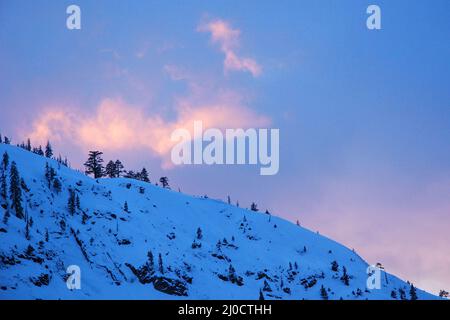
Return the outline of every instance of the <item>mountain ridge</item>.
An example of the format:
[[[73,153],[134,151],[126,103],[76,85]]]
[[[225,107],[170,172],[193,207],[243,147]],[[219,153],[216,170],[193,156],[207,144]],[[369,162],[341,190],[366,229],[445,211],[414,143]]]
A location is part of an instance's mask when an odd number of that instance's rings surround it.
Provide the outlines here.
[[[22,202],[26,219],[16,217],[9,197],[0,209],[0,299],[259,299],[397,299],[428,299],[438,298],[411,285],[381,270],[381,289],[366,289],[368,263],[355,252],[337,242],[278,217],[237,207],[218,200],[191,196],[144,182],[126,178],[94,179],[62,165],[56,161],[10,145],[0,144],[0,156],[7,152],[9,156],[9,165],[5,172],[9,190],[11,163],[16,162],[21,179]],[[72,265],[79,266],[81,273],[81,290],[68,290],[66,283],[68,277],[67,268]],[[61,185],[60,191],[46,180],[46,163],[53,168]],[[70,210],[68,203],[72,194],[79,198],[79,204]],[[8,211],[10,215],[5,224],[4,215]]]

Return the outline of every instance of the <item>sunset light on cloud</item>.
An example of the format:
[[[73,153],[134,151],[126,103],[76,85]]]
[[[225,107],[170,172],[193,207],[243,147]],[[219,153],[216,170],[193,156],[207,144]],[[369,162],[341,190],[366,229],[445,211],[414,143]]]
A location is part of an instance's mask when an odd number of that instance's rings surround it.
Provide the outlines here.
[[[58,142],[63,141],[78,145],[86,152],[93,148],[107,151],[111,150],[120,151],[146,149],[150,151],[152,156],[156,155],[162,158],[167,168],[168,155],[175,142],[170,140],[170,133],[179,127],[192,132],[193,121],[202,121],[205,129],[210,128],[237,128],[260,127],[270,125],[270,118],[258,115],[247,107],[239,105],[239,101],[234,101],[224,98],[215,104],[208,104],[196,106],[190,104],[188,100],[180,100],[175,108],[176,114],[176,121],[168,121],[157,115],[147,115],[142,107],[129,105],[121,99],[112,99],[108,98],[102,100],[96,108],[94,114],[88,114],[81,111],[69,110],[62,108],[45,111],[32,125],[33,131],[23,134],[44,146],[47,140]]]
[[[201,32],[209,32],[211,35],[211,39],[214,44],[218,44],[225,57],[224,62],[224,69],[226,72],[231,71],[241,71],[250,72],[255,77],[259,76],[262,72],[262,67],[254,60],[250,58],[240,57],[236,52],[240,44],[240,37],[241,31],[237,29],[233,29],[227,21],[218,19],[200,25],[197,30]]]

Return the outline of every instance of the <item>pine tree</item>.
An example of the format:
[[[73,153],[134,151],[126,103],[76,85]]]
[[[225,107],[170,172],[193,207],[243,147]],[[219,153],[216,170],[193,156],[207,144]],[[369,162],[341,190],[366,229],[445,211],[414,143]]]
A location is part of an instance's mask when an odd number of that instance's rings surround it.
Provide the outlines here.
[[[45,148],[45,157],[50,158],[53,156],[53,152],[52,147],[49,141],[48,140]]]
[[[103,176],[103,171],[104,169],[103,164],[103,160],[101,156],[103,153],[99,151],[91,151],[90,150],[88,160],[83,164],[86,168],[85,173],[89,175],[89,174],[93,174],[95,179],[100,178]]]
[[[2,165],[4,170],[7,170],[9,163],[9,156],[7,152],[6,151],[3,155],[2,161]]]
[[[343,270],[343,274],[341,278],[341,279],[346,286],[350,285],[349,284],[349,274],[348,276],[346,268],[344,265]]]
[[[450,294],[445,290],[440,290],[439,295],[439,297],[444,298],[448,298]]]
[[[15,211],[16,215],[19,219],[23,219],[24,218],[24,214],[22,204],[22,191],[20,187],[20,176],[15,162],[14,161],[11,163],[10,176],[10,194],[12,202],[11,208],[12,207]]]
[[[10,215],[8,207],[7,209],[6,207],[5,212],[3,219],[3,223],[5,224],[8,224],[8,222]]]
[[[69,189],[68,209],[70,215],[74,215],[76,211],[76,205],[75,192],[71,189]]]
[[[116,160],[115,165],[116,172],[115,173],[115,177],[120,177],[123,172],[124,167],[120,160]]]
[[[61,184],[60,180],[58,179],[54,179],[53,182],[53,188],[56,192],[58,195],[60,191],[61,192],[62,185]]]
[[[29,215],[27,209],[25,212],[25,219],[26,223],[25,232],[25,238],[28,240],[30,240],[30,229],[32,225],[32,219],[29,218]]]
[[[150,182],[148,173],[145,167],[144,167],[141,172],[140,175],[140,179],[145,182]]]
[[[3,154],[3,158],[0,167],[0,199],[2,200],[0,203],[4,205],[5,211],[3,222],[6,224],[8,220],[10,215],[9,213],[7,199],[8,195],[7,182],[7,172],[9,161],[9,157],[7,153],[6,152]]]
[[[26,147],[24,148],[28,151],[31,151],[32,149],[31,142],[29,138],[28,137]]]
[[[409,294],[410,292],[410,300],[416,300],[418,299],[416,289],[413,284],[411,284]]]
[[[80,200],[79,196],[77,194],[75,197],[75,207],[79,210],[81,209]]]
[[[50,168],[47,162],[46,161],[45,172],[45,176],[49,189],[51,185],[51,183]]]
[[[258,211],[257,204],[253,202],[251,205],[251,211],[256,211],[254,212]]]
[[[391,293],[391,298],[393,299],[397,299],[397,295],[396,291],[392,290]]]
[[[130,170],[129,171],[125,171],[125,173],[124,177],[127,178],[132,179],[136,179],[136,173],[135,175],[134,171]]]
[[[338,272],[339,268],[339,266],[337,262],[338,261],[333,261],[331,264],[331,270],[335,272]]]
[[[163,265],[162,256],[160,252],[158,258],[158,262],[159,272],[162,274],[164,274],[164,270]]]
[[[5,202],[6,204],[7,198],[7,184],[6,171],[2,166],[0,169],[1,174],[0,175],[0,196],[4,203]]]
[[[162,185],[163,188],[170,188],[169,185],[168,178],[166,177],[161,177],[160,180],[159,180]]]
[[[200,227],[198,227],[196,234],[197,232],[197,239],[200,240],[201,240],[203,236],[202,235],[202,231]]]
[[[124,206],[124,211],[128,213],[129,211],[129,209],[127,201],[125,201]]]
[[[113,178],[117,177],[116,174],[117,170],[116,167],[116,163],[111,160],[110,160],[106,166],[105,171],[106,176],[110,177],[108,178]]]
[[[147,264],[147,268],[150,274],[153,274],[154,272],[154,258],[153,254],[151,250],[149,250],[147,254],[148,259]]]
[[[323,300],[328,300],[328,294],[326,290],[322,284],[320,291],[320,295]]]
[[[5,135],[4,140],[4,144],[5,144],[9,145],[11,142],[11,140],[7,137]]]

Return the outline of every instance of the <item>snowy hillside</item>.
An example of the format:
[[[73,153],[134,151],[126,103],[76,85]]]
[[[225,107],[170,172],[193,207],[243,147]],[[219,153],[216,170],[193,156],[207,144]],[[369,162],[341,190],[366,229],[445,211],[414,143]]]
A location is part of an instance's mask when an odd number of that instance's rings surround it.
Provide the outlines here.
[[[382,273],[381,289],[366,290],[367,264],[353,251],[327,238],[279,218],[263,213],[250,211],[219,201],[194,197],[159,187],[149,183],[123,178],[95,180],[49,159],[10,145],[0,144],[0,158],[6,151],[10,157],[5,173],[7,198],[0,197],[0,299],[253,299],[258,299],[261,295],[266,299],[393,299],[411,299],[411,286],[392,275]],[[24,218],[17,218],[11,197],[10,176],[13,160],[18,166]],[[66,285],[67,269],[72,264],[81,268],[81,290],[69,290]],[[50,178],[50,187],[45,174],[47,164],[56,170],[56,176]],[[433,299],[437,297],[417,289],[418,299]],[[55,187],[54,179],[61,181],[61,190]]]

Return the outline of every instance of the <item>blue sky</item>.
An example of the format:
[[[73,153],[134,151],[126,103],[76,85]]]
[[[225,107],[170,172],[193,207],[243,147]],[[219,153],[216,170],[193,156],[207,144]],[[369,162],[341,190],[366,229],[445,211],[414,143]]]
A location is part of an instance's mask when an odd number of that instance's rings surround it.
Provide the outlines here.
[[[105,151],[105,158],[121,158],[129,169],[147,166],[154,181],[166,174],[175,188],[180,187],[182,191],[225,199],[228,194],[245,206],[256,200],[260,207],[316,230],[354,248],[371,262],[382,261],[389,270],[433,292],[450,287],[448,247],[450,220],[450,41],[450,2],[444,1],[128,1],[1,1],[0,6],[0,131],[19,141],[31,136],[37,144],[49,137],[61,153],[68,156],[74,167],[80,167],[88,150],[97,147]],[[262,177],[255,166],[185,166],[177,169],[163,164],[167,152],[163,137],[153,131],[180,123],[180,109],[205,117],[221,116],[224,126],[236,123],[250,126],[265,123],[280,130],[280,172],[277,176]],[[138,143],[119,138],[95,141],[92,126],[105,126],[103,111],[126,119],[133,124],[126,128],[127,137],[145,140]],[[366,9],[369,4],[379,4],[382,14],[382,30],[371,31],[366,28]],[[231,50],[240,59],[248,59],[260,68],[258,75],[247,68],[226,68],[224,55]],[[66,6],[79,4],[82,14],[82,30],[66,29]],[[235,35],[229,49],[226,42],[216,41],[209,25],[220,21]]]

